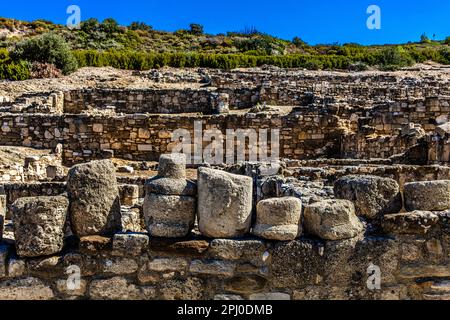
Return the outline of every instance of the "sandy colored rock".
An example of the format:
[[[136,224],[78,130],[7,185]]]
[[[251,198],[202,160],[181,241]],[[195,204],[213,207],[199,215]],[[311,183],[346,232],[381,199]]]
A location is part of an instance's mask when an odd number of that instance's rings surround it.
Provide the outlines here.
[[[355,208],[352,202],[347,200],[324,200],[307,206],[305,207],[303,223],[305,227],[305,231],[311,234],[326,240],[341,240],[355,237],[362,232],[364,228],[355,213]]]
[[[336,198],[349,200],[353,202],[355,206],[356,214],[370,219],[374,219],[385,214],[398,213],[402,207],[402,201],[398,183],[393,179],[376,176],[364,175],[350,175],[341,178],[336,181],[334,185],[334,191]]]
[[[282,198],[273,198],[260,201],[257,205],[257,218],[255,226],[253,228],[252,233],[260,237],[273,240],[279,240],[284,241],[293,240],[302,233],[301,222],[302,203],[300,199],[293,197],[284,197]]]
[[[186,178],[186,155],[177,153],[171,154],[165,154],[161,155],[159,159],[158,172],[158,176],[168,178],[178,179],[182,179]]]
[[[436,225],[439,221],[439,217],[434,213],[427,211],[415,211],[403,213],[386,215],[383,217],[382,224],[383,231],[388,234],[411,234],[424,235],[428,233],[432,227]]]
[[[154,298],[155,294],[155,290],[145,290],[145,288],[141,288],[131,283],[128,283],[126,279],[121,277],[116,277],[108,279],[100,280],[95,280],[90,284],[89,291],[89,297],[94,300],[146,300]]]
[[[77,165],[71,168],[68,175],[67,188],[70,201],[70,214],[72,226],[74,233],[80,237],[85,236],[98,234],[111,233],[120,230],[120,201],[114,165],[110,160],[102,160],[100,161],[93,161],[89,163]]]
[[[49,300],[55,298],[52,290],[49,286],[45,285],[42,281],[36,278],[28,277],[30,278],[21,279],[17,280],[13,279],[0,283],[0,300]]]
[[[192,196],[197,196],[197,187],[195,183],[189,180],[183,179],[164,178],[157,176],[147,180],[145,184],[145,188],[146,194],[151,193],[159,194],[164,195]]]
[[[224,238],[239,237],[244,235],[249,232],[251,224],[253,181],[250,177],[232,174],[218,170],[206,168],[200,168],[198,171],[198,209],[199,229],[202,234],[208,237]]]
[[[143,209],[145,221],[147,229],[151,236],[158,237],[184,237],[192,230],[195,221],[196,203],[196,198],[185,196],[170,196],[154,194],[147,194],[144,201]]]
[[[67,197],[58,196],[53,197],[43,197],[21,198],[15,201],[12,207],[14,232],[16,243],[17,254],[22,257],[34,257],[54,254],[62,250],[64,237],[64,226],[66,221],[69,203]]]
[[[404,190],[405,208],[409,211],[419,210],[428,211],[442,211],[450,209],[450,180],[441,180],[437,181],[429,181],[406,183],[404,186]]]

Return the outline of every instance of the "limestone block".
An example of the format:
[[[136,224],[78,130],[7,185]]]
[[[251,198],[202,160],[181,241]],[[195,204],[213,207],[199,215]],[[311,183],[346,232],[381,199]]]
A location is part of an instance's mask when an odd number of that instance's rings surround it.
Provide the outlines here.
[[[334,191],[336,198],[349,200],[354,203],[357,215],[366,217],[370,219],[374,219],[385,214],[396,213],[400,211],[402,207],[402,201],[398,183],[393,179],[375,176],[363,175],[354,176],[350,175],[341,178],[336,181],[334,185]]]
[[[347,200],[322,200],[324,201],[317,202],[306,207],[304,213],[304,225],[307,232],[326,240],[338,240],[352,238],[356,236],[362,232],[364,228],[355,213],[355,208],[352,202]]]
[[[160,237],[184,237],[192,230],[195,221],[196,201],[195,197],[181,196],[170,196],[154,194],[146,194],[143,207],[144,217],[147,228],[151,236]]]
[[[178,179],[182,179],[186,178],[186,155],[177,153],[167,154],[161,155],[159,159],[158,172],[158,176],[168,178]]]
[[[206,168],[200,168],[198,171],[198,209],[199,229],[202,234],[209,237],[224,238],[240,237],[249,232],[251,224],[253,181],[251,177],[237,175],[217,170]]]
[[[120,201],[114,165],[110,160],[102,160],[100,161],[93,161],[89,163],[77,165],[71,168],[68,175],[67,188],[70,201],[70,214],[72,226],[74,233],[80,237],[84,236],[107,233],[112,233],[120,229]]]
[[[419,210],[432,211],[442,211],[450,209],[450,180],[439,180],[437,181],[429,181],[406,183],[404,187],[405,208],[409,211]]]
[[[213,275],[223,277],[232,277],[234,274],[236,266],[235,263],[227,261],[215,260],[211,261],[193,260],[189,267],[189,272],[193,274],[200,275]]]
[[[132,233],[122,233],[118,234],[115,234],[113,238],[113,254],[116,255],[141,256],[140,255],[147,250],[149,242],[149,238],[146,234]]]
[[[147,180],[145,186],[146,194],[151,193],[166,195],[192,196],[197,196],[197,187],[195,183],[191,181],[184,179],[163,178],[159,176],[155,177]]]
[[[128,206],[132,206],[136,204],[139,200],[139,187],[138,185],[126,184],[122,184],[117,187],[119,188],[120,200],[121,205]]]
[[[66,197],[58,196],[52,197],[40,197],[20,198],[14,202],[12,207],[13,215],[14,237],[15,235],[17,254],[22,257],[34,257],[54,254],[62,250],[64,237],[64,226],[66,221],[69,202]]]
[[[94,300],[148,300],[154,298],[156,294],[154,289],[147,287],[139,287],[133,284],[129,283],[125,278],[119,277],[115,277],[109,279],[99,280],[95,280],[91,282],[89,289],[89,297]]]
[[[9,280],[0,284],[0,300],[49,300],[54,298],[54,295],[52,289],[40,280],[36,278],[29,277],[24,279],[14,280]]]
[[[252,230],[253,234],[263,238],[275,240],[280,240],[284,241],[293,240],[302,233],[301,222],[301,218],[302,204],[300,199],[293,197],[285,197],[283,198],[273,198],[260,201],[257,205],[257,218],[256,223]]]
[[[413,212],[385,215],[382,221],[382,227],[384,231],[389,234],[411,234],[424,235],[428,233],[432,227],[438,224],[439,220],[438,215],[428,211],[413,211]]]

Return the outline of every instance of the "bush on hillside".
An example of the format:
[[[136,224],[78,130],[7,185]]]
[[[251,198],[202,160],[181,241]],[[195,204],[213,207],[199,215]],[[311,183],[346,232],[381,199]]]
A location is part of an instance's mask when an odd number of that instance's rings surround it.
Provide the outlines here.
[[[191,25],[190,23],[190,28],[189,33],[193,35],[203,35],[204,31],[204,27],[200,24],[192,23]]]
[[[17,44],[10,56],[16,61],[23,60],[31,62],[37,62],[53,64],[65,74],[68,74],[76,70],[78,67],[77,61],[74,56],[68,44],[61,36],[51,33],[47,33],[37,37],[28,39],[27,39]]]
[[[30,78],[30,68],[29,64],[25,61],[21,61],[15,62],[11,60],[9,53],[6,49],[0,49],[0,79],[11,80],[17,81],[18,80],[25,80]]]
[[[381,50],[378,55],[378,63],[383,70],[396,70],[403,67],[410,66],[415,62],[414,60],[403,47],[399,46],[395,46],[393,47],[387,47]]]

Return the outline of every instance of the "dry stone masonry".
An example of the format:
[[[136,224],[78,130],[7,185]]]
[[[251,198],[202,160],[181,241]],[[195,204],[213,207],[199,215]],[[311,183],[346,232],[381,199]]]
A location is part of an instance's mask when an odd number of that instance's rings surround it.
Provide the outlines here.
[[[379,299],[450,300],[450,95],[448,70],[436,66],[420,71],[343,73],[290,70],[269,67],[233,70],[161,70],[134,74],[140,79],[132,85],[104,80],[93,86],[91,81],[58,85],[49,82],[35,87],[19,83],[2,83],[1,94],[11,96],[0,103],[0,299],[58,300],[63,299],[181,299],[254,300]],[[195,121],[202,121],[202,130],[262,130],[279,129],[280,155],[273,164],[260,157],[252,162],[246,149],[244,162],[192,163],[187,155],[175,152],[172,131],[181,129],[195,137]],[[369,275],[378,267],[381,287],[374,289],[368,285]],[[81,279],[75,288],[68,279],[76,273]],[[223,146],[240,147],[242,142],[225,140]],[[193,138],[182,142],[197,151]],[[206,148],[212,141],[203,141],[201,147]],[[274,149],[270,137],[267,151]]]

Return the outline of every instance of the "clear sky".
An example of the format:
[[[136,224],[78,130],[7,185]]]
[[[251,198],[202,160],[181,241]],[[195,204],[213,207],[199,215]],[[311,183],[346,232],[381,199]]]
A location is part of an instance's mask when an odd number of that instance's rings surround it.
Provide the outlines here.
[[[45,19],[64,24],[67,19],[66,9],[69,5],[76,4],[81,8],[82,21],[92,16],[101,20],[108,17],[114,17],[121,25],[127,25],[133,21],[143,21],[153,26],[154,29],[172,31],[185,28],[192,22],[203,24],[207,33],[215,34],[230,31],[241,31],[246,27],[255,27],[257,30],[290,40],[295,36],[299,36],[310,44],[339,42],[337,43],[357,42],[363,44],[403,43],[409,41],[418,41],[421,34],[426,33],[430,38],[443,39],[450,35],[450,0],[267,0],[230,0],[226,1],[204,0],[119,0],[40,0],[30,1],[18,0],[8,1],[2,0],[0,4],[0,16],[30,21],[37,19]],[[369,16],[366,12],[368,5],[379,5],[381,12],[381,30],[369,30],[365,24]]]

